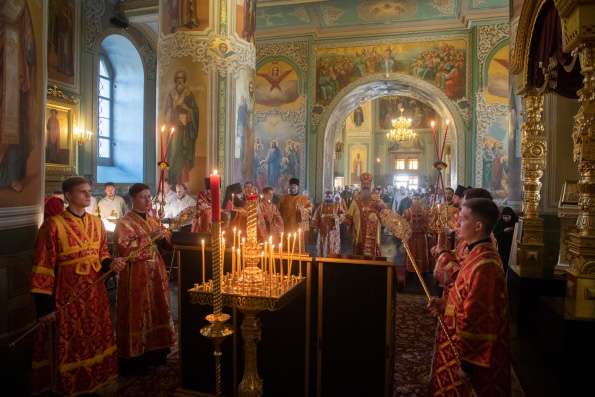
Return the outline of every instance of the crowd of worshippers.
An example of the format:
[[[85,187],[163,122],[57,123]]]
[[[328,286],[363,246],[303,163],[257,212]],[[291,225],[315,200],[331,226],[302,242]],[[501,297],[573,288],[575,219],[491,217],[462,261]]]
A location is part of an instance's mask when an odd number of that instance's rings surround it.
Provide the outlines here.
[[[40,327],[35,335],[32,377],[33,394],[50,391],[59,395],[93,394],[114,383],[118,373],[126,375],[140,373],[148,367],[162,365],[175,341],[167,273],[163,257],[171,250],[172,232],[163,225],[159,212],[175,219],[188,211],[192,232],[209,232],[211,225],[211,196],[205,180],[205,189],[192,198],[183,184],[154,197],[149,186],[138,182],[130,186],[125,198],[118,196],[114,184],[104,185],[105,197],[93,200],[91,183],[82,177],[72,177],[63,182],[61,196],[57,193],[45,199],[45,218],[37,237],[31,287]],[[516,216],[510,208],[499,209],[486,189],[460,187],[445,190],[448,220],[443,232],[429,229],[431,192],[410,192],[400,189],[374,187],[372,174],[363,172],[358,190],[326,191],[322,202],[316,206],[300,189],[299,179],[291,178],[287,193],[276,198],[272,186],[257,192],[252,183],[232,184],[226,188],[223,200],[224,226],[245,231],[247,218],[246,199],[258,193],[257,228],[259,239],[264,240],[300,230],[305,236],[316,230],[316,255],[332,256],[341,254],[341,225],[351,230],[354,255],[380,257],[381,237],[387,210],[396,209],[410,224],[413,233],[407,242],[418,271],[432,274],[442,288],[442,295],[431,299],[427,309],[441,318],[449,337],[438,328],[431,377],[432,395],[471,395],[470,389],[478,396],[510,396],[509,351],[505,268],[508,258]],[[117,273],[117,306],[114,333],[104,278]],[[108,236],[104,225],[106,219],[115,224],[112,249],[108,251]],[[407,256],[407,270],[415,271]]]

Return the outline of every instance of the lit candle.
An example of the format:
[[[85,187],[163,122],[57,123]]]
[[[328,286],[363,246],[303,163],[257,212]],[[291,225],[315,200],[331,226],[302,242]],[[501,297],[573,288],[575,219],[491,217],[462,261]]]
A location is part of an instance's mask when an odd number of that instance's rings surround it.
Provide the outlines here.
[[[225,239],[222,234],[221,242],[221,246],[220,250],[221,254],[221,275],[223,278],[224,273],[225,255]]]
[[[242,246],[243,250],[242,255],[242,260],[241,267],[242,265],[242,270],[245,268],[246,264],[246,257],[245,238],[242,238]]]
[[[265,273],[268,267],[268,255],[265,255],[264,258],[264,264],[263,271],[264,269]],[[263,255],[266,253],[268,253],[267,248],[268,250],[268,242],[265,242],[264,244],[264,248]]]
[[[204,285],[206,277],[205,272],[205,240],[203,239],[201,239],[201,243],[202,259],[202,281]]]
[[[173,126],[170,131],[170,133],[167,140],[165,151],[165,156],[163,157],[167,158],[168,153],[172,138],[175,131],[175,129]]]
[[[235,269],[238,271],[239,274],[241,271],[241,250],[239,247],[237,250],[237,260],[236,267],[239,269]]]
[[[233,236],[232,255],[232,275],[235,274],[236,270],[236,238],[237,236],[236,229],[234,226],[233,232]]]
[[[282,241],[279,245],[279,260],[280,276],[281,282],[283,279],[283,263],[282,250],[283,244]]]
[[[437,137],[435,125],[436,127],[436,125],[435,121],[432,120],[430,124],[431,124],[432,132],[432,136],[436,154],[437,158],[438,156],[437,160],[439,160],[439,149],[437,146],[438,142]]]
[[[234,208],[234,203],[235,193],[232,193],[231,198],[231,210],[235,209]]]
[[[450,121],[448,118],[446,121],[445,133],[444,134],[443,142],[441,150],[441,154],[439,160],[442,161],[444,153],[445,147],[445,143],[448,132],[448,129]]]
[[[269,256],[270,254],[270,259],[271,275],[274,275],[276,270],[275,269],[274,250],[274,245],[271,245],[270,247]]]
[[[214,170],[209,179],[210,181],[211,202],[212,210],[212,222],[221,222],[220,203],[220,177],[217,172],[217,170]]]
[[[260,257],[260,261],[259,264],[262,270],[263,268],[263,271],[265,266],[264,261],[264,251],[261,251]]]
[[[302,233],[301,229],[298,229],[298,245],[299,265],[299,276],[301,279],[302,271],[302,263],[301,259],[302,251]]]
[[[160,133],[160,157],[161,161],[165,161],[166,160],[164,156],[165,152],[164,141],[165,125],[162,125]]]

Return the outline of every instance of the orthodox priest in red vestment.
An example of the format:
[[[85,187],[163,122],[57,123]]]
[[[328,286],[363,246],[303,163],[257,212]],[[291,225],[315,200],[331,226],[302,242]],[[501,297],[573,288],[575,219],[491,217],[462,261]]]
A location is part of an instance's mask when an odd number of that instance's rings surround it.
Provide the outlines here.
[[[273,195],[273,187],[265,187],[262,192],[262,198],[259,202],[257,209],[257,223],[258,241],[268,241],[268,237],[272,237],[272,241],[275,245],[284,229],[284,222],[279,210],[276,205],[272,203]]]
[[[433,298],[429,305],[434,314],[441,315],[453,342],[455,351],[443,334],[439,337],[434,359],[431,384],[432,396],[471,396],[471,387],[478,397],[510,396],[510,367],[508,301],[504,272],[498,252],[491,241],[490,234],[498,216],[498,208],[491,200],[480,198],[466,200],[461,211],[461,237],[469,242],[468,253],[460,264],[460,270],[446,298]],[[457,258],[444,248],[440,256],[451,256],[448,260],[458,262]],[[445,239],[442,234],[438,246],[446,247]]]
[[[120,271],[125,265],[125,260],[121,258],[112,260],[108,251],[106,234],[101,219],[84,211],[90,203],[91,187],[88,181],[81,177],[72,177],[63,182],[62,189],[70,205],[67,210],[46,220],[37,237],[34,264],[32,271],[31,289],[35,302],[38,317],[47,327],[51,327],[54,338],[48,351],[54,354],[45,355],[44,343],[35,343],[33,357],[33,393],[49,391],[61,395],[76,395],[97,392],[117,378],[117,353],[110,315],[107,291],[104,283],[95,284],[96,280],[111,266],[114,271]],[[79,293],[81,298],[74,299]]]
[[[150,188],[144,184],[138,183],[131,186],[129,192],[132,202],[133,209],[120,219],[115,230],[118,254],[125,256],[134,251],[139,251],[134,260],[129,261],[128,266],[119,274],[118,291],[117,334],[118,354],[121,361],[121,372],[138,371],[147,364],[164,365],[170,346],[174,344],[175,334],[171,315],[168,277],[164,262],[159,251],[170,247],[170,234],[163,230],[158,219],[150,216],[146,212],[151,200]]]
[[[408,243],[418,268],[421,273],[430,272],[429,250],[427,238],[427,234],[429,231],[429,223],[428,214],[426,210],[423,206],[419,195],[414,195],[413,198],[411,207],[405,210],[404,217],[408,222],[411,225],[412,233]],[[406,263],[407,271],[411,272],[415,271],[408,257],[406,257]]]
[[[341,246],[340,226],[345,218],[345,212],[340,201],[335,201],[332,191],[326,191],[324,201],[317,209],[314,214],[312,221],[312,227],[318,230],[317,247],[317,255],[324,257],[340,256]]]
[[[372,175],[366,172],[361,174],[361,191],[353,199],[349,208],[346,219],[347,223],[352,225],[353,231],[353,251],[354,255],[361,255],[374,257],[381,255],[380,246],[380,231],[381,227],[380,212],[386,207],[383,201],[371,192],[372,180]]]

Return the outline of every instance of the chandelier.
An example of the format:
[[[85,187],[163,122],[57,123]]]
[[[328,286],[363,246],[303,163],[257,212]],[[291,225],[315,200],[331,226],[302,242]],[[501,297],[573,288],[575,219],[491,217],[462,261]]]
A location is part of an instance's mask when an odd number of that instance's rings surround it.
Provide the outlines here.
[[[404,108],[401,106],[400,111],[401,114],[398,118],[390,120],[393,128],[386,134],[387,139],[391,141],[396,142],[409,141],[414,139],[417,135],[411,128],[412,122],[412,118],[407,118],[403,116]]]

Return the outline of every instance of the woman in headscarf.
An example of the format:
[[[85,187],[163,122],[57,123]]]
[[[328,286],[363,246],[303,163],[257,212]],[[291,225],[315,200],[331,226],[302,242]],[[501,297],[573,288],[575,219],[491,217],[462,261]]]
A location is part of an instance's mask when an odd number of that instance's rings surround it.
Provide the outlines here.
[[[504,266],[505,272],[508,268],[508,262],[513,238],[514,228],[518,218],[513,209],[509,207],[504,207],[501,212],[500,218],[494,228],[493,232],[496,239],[497,240],[498,250]]]

